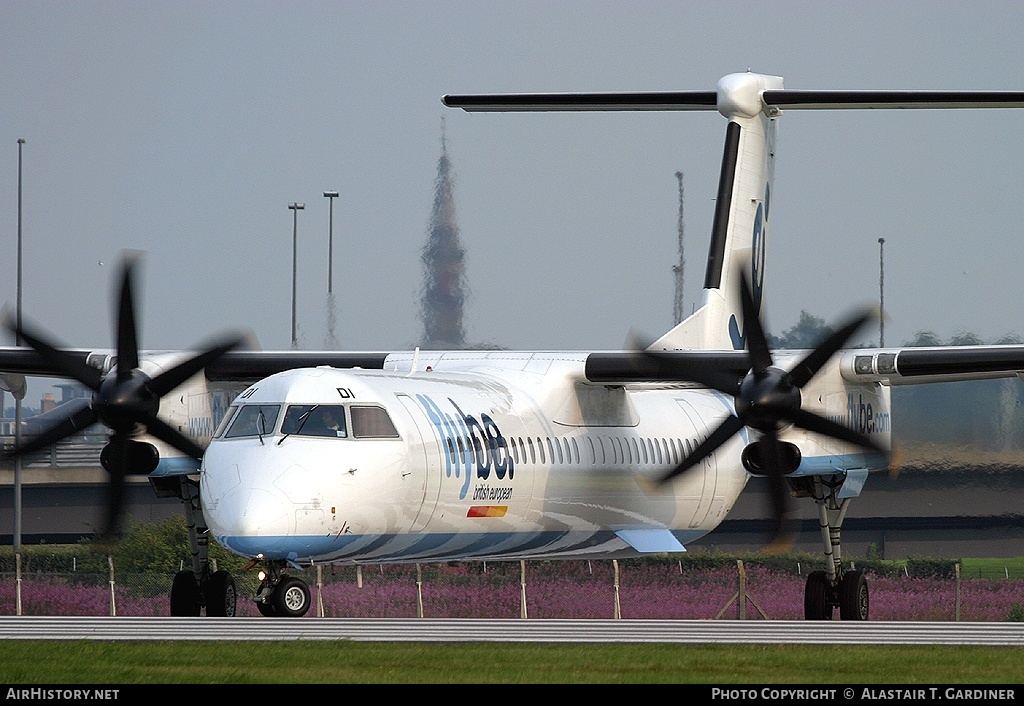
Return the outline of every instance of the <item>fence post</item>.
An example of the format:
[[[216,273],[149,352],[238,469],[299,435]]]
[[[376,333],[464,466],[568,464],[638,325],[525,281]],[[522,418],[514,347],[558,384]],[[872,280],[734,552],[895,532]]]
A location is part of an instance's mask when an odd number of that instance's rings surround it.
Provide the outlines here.
[[[317,601],[318,617],[325,617],[323,598],[322,594],[323,582],[323,578],[322,565],[316,565],[317,583]]]
[[[22,615],[22,554],[20,551],[15,553],[16,562],[15,601],[15,613],[18,617]]]
[[[955,577],[955,621],[959,623],[961,614],[961,579],[960,564],[958,563],[954,565]]]
[[[110,596],[110,617],[116,617],[115,583],[114,568],[114,564],[112,556],[108,555],[109,576]]]
[[[619,577],[619,568],[617,560],[613,559],[613,568],[614,604],[614,619],[621,619],[620,595],[619,586],[620,588]]]
[[[357,588],[361,589],[363,586],[362,565],[357,564],[356,569]]]
[[[416,583],[417,589],[417,617],[422,618],[424,617],[424,613],[422,595],[422,577],[421,564],[416,562],[416,569],[417,579]]]
[[[520,592],[520,616],[523,620],[528,618],[526,595],[526,561],[521,559],[520,564],[521,571],[520,582],[521,591]]]
[[[739,579],[738,601],[739,619],[744,621],[746,618],[746,599],[747,595],[746,584],[746,579],[744,567],[742,560],[737,560],[738,575]]]

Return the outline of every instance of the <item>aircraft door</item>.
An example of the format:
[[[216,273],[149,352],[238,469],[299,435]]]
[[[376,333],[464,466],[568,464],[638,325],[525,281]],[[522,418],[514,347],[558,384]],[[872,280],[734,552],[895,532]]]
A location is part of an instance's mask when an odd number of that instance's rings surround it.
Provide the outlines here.
[[[692,473],[700,472],[703,482],[701,493],[696,510],[689,522],[690,527],[697,527],[703,523],[712,507],[714,499],[717,476],[717,462],[714,454],[687,472]],[[715,414],[716,410],[695,409],[689,400],[677,399],[677,403],[690,422],[698,437],[696,440],[689,439],[684,442],[687,455],[695,448],[696,444],[703,440],[710,432],[704,420],[705,415]]]
[[[431,424],[424,411],[406,394],[398,393],[397,397],[407,411],[415,427],[415,435],[408,440],[410,452],[410,463],[421,464],[425,471],[422,481],[422,504],[410,530],[417,533],[426,527],[436,506],[440,490],[441,460],[441,449],[437,442]]]

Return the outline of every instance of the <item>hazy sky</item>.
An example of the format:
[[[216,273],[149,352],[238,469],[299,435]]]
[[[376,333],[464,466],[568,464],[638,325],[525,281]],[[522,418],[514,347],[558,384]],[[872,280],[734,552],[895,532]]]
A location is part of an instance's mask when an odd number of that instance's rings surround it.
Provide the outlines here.
[[[1024,89],[1024,2],[440,2],[131,2],[6,0],[0,4],[0,222],[0,301],[15,302],[18,138],[23,138],[24,314],[73,346],[111,347],[111,282],[122,249],[145,251],[140,301],[143,348],[187,348],[225,329],[250,328],[266,350],[290,346],[293,214],[288,203],[305,202],[298,218],[298,323],[301,348],[322,348],[326,330],[328,206],[323,190],[335,190],[333,279],[342,349],[408,349],[419,336],[420,249],[426,241],[443,121],[457,179],[456,201],[471,293],[466,313],[467,339],[515,348],[611,349],[622,347],[631,328],[655,336],[672,326],[678,204],[677,170],[685,174],[686,310],[700,297],[726,120],[716,113],[469,114],[443,107],[442,94],[471,92],[712,90],[722,75],[747,69],[784,76],[788,89]],[[991,341],[1011,331],[1024,336],[1021,273],[1024,251],[1018,208],[1024,191],[1024,110],[791,112],[781,119],[765,299],[769,328],[778,333],[795,323],[802,309],[831,320],[879,295],[879,237],[885,237],[886,343],[899,344],[928,328],[944,339],[966,330]]]

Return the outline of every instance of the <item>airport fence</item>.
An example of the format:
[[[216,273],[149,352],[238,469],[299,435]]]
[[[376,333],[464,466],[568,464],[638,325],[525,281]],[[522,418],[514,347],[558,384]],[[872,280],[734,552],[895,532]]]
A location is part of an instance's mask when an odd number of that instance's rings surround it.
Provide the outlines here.
[[[735,566],[696,568],[681,561],[667,560],[487,562],[432,564],[390,564],[354,566],[321,566],[294,573],[309,582],[313,605],[306,617],[406,618],[675,619],[763,619],[792,620],[803,619],[804,566],[789,570],[734,562]],[[23,573],[19,582],[15,573],[0,573],[0,614],[91,616],[169,616],[169,592],[174,573],[118,573],[111,559],[108,573],[36,571]],[[1024,620],[1024,581],[1020,578],[973,578],[960,576],[958,564],[952,575],[911,576],[908,572],[868,572],[871,592],[871,619],[878,620],[999,622]],[[253,601],[258,581],[251,571],[235,577],[238,593],[238,615],[259,616]]]

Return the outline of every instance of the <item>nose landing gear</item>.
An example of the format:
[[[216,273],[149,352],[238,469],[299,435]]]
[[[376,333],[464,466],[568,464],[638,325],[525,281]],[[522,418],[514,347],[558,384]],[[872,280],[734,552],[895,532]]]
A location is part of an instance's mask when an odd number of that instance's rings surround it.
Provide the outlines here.
[[[281,572],[285,565],[283,561],[268,561],[260,572],[261,582],[255,600],[258,611],[263,615],[269,617],[301,617],[307,613],[311,604],[311,595],[307,584],[299,578],[290,576]]]

